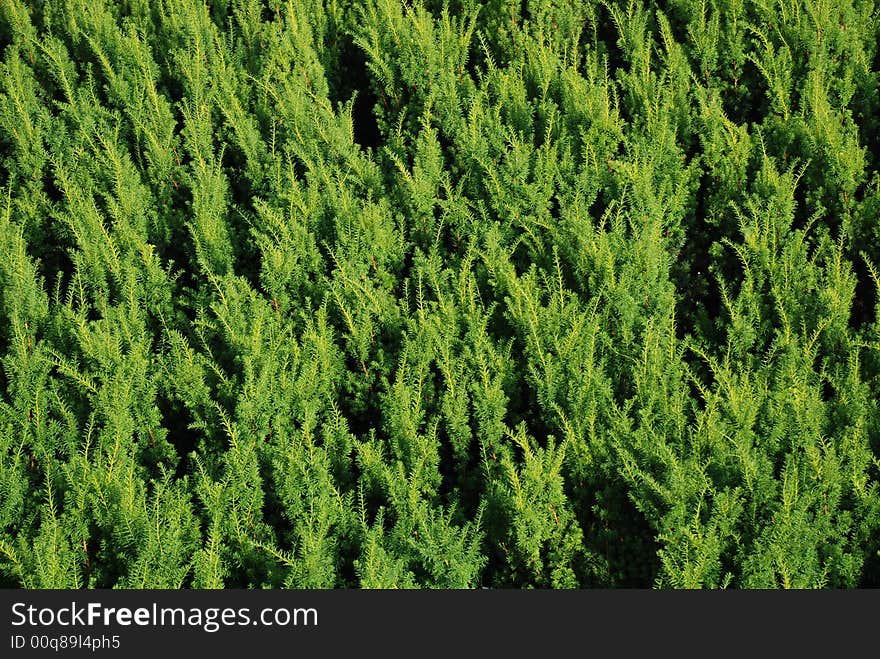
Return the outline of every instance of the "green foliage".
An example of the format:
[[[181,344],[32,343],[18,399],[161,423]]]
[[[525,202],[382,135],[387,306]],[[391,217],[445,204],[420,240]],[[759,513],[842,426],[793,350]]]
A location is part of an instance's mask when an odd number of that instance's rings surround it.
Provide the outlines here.
[[[880,17],[875,4],[858,0],[613,2],[437,0],[154,2],[0,0],[0,584],[37,588],[474,588],[481,587],[846,588],[880,586],[880,91]]]

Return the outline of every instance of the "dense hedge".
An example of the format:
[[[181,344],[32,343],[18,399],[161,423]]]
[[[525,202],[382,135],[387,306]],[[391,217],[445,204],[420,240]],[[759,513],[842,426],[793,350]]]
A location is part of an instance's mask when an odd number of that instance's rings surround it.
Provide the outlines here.
[[[0,586],[42,587],[863,587],[880,585],[880,161],[880,15],[875,3],[858,0],[671,0],[667,2],[312,0],[0,0]]]

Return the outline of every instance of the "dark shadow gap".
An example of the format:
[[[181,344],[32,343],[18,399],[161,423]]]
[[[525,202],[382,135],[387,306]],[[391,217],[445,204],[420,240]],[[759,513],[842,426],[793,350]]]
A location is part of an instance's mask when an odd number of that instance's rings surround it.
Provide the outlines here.
[[[377,149],[382,142],[382,137],[374,111],[378,98],[375,93],[367,65],[366,55],[354,42],[350,36],[346,35],[339,40],[339,58],[329,63],[327,74],[330,101],[335,105],[344,104],[354,97],[352,115],[355,143],[365,149]]]
[[[189,472],[190,454],[198,449],[201,435],[198,431],[190,427],[194,421],[193,415],[182,401],[169,398],[161,394],[156,397],[156,406],[161,416],[161,425],[167,432],[166,441],[174,448],[179,460],[175,469],[175,476],[178,480]]]

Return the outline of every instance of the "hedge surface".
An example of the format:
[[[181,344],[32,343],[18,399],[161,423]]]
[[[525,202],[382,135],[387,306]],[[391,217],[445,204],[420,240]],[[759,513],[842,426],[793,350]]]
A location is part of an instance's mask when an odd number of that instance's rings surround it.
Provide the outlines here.
[[[880,13],[874,2],[831,0],[755,1],[429,0],[0,0],[0,586],[38,588],[309,588],[880,587],[880,92]]]

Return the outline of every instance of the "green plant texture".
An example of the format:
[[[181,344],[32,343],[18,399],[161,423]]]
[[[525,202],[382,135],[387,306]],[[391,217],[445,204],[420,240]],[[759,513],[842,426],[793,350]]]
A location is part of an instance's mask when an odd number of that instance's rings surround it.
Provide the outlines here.
[[[880,9],[863,0],[599,0],[0,0],[0,586],[14,588],[863,588],[880,586]]]

